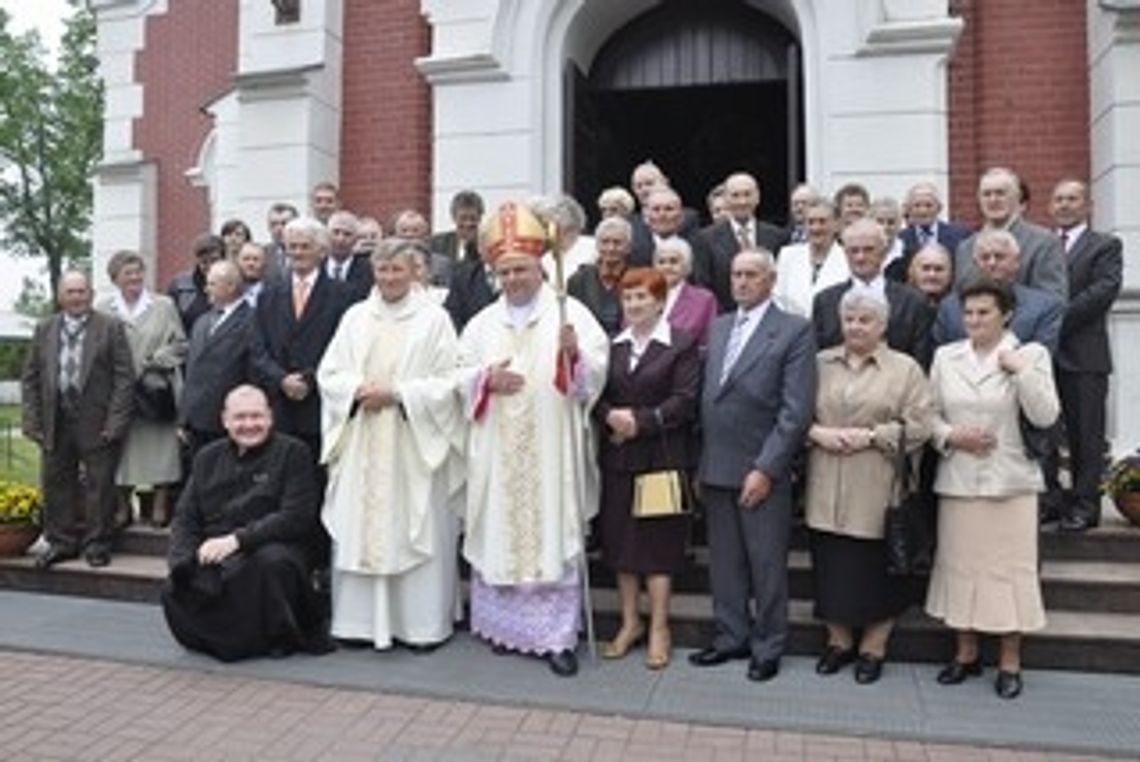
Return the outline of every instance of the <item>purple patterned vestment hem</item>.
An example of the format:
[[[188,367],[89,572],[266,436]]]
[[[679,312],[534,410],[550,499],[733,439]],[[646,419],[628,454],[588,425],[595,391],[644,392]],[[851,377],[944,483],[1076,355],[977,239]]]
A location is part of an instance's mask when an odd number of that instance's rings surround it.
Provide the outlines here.
[[[523,653],[542,655],[576,649],[581,621],[581,591],[577,568],[572,568],[567,575],[556,583],[497,586],[486,584],[477,571],[473,570],[471,584],[471,629],[473,633],[493,644]]]

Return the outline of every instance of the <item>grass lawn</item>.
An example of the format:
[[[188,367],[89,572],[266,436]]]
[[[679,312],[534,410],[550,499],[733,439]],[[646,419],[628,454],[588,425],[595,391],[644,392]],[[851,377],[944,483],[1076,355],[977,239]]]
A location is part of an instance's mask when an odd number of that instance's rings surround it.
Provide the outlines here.
[[[20,430],[21,411],[18,405],[2,405],[0,409],[0,479],[7,479],[36,486],[40,484],[39,470],[40,466],[40,455],[38,447],[23,437]]]

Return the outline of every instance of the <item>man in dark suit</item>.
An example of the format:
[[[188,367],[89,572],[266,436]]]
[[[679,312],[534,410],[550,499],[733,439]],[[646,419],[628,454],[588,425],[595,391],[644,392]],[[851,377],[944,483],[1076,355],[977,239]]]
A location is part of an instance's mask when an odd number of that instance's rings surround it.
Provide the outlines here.
[[[41,321],[36,327],[22,374],[23,434],[42,449],[41,474],[44,500],[43,527],[48,546],[37,559],[37,566],[44,569],[82,553],[92,567],[106,566],[110,561],[115,501],[115,473],[132,412],[134,371],[124,327],[117,319],[92,310],[92,291],[86,274],[69,270],[59,281],[58,299],[62,312]],[[75,514],[82,502],[85,530],[80,536]],[[84,473],[84,485],[80,485],[80,471]]]
[[[652,267],[657,241],[676,235],[692,242],[699,229],[699,216],[695,210],[684,206],[680,197],[671,187],[669,179],[657,165],[649,160],[635,167],[631,176],[631,186],[638,201],[639,212],[628,219],[631,225],[631,246],[629,260],[629,267]],[[655,208],[650,196],[659,191],[669,191],[676,199],[675,206],[669,197],[660,197]]]
[[[330,247],[329,232],[315,219],[302,217],[292,221],[286,228],[286,240],[290,257],[290,277],[274,283],[261,294],[254,319],[254,333],[251,368],[254,379],[270,398],[278,430],[303,440],[309,447],[315,463],[320,457],[320,399],[316,386],[316,370],[343,313],[350,304],[351,295],[345,283],[331,279],[321,264]]]
[[[479,259],[477,240],[479,224],[485,209],[483,200],[479,194],[472,190],[461,190],[454,195],[450,202],[449,212],[454,225],[453,230],[433,235],[428,246],[432,254],[445,256],[453,265],[466,261]]]
[[[787,241],[786,232],[776,226],[756,219],[755,214],[761,199],[759,184],[754,177],[746,173],[735,173],[725,180],[725,198],[729,218],[713,224],[701,231],[698,246],[694,246],[693,278],[697,284],[707,286],[717,297],[723,313],[735,309],[730,279],[733,258],[742,249],[760,247],[775,255]]]
[[[461,332],[466,323],[485,307],[493,303],[499,296],[500,286],[495,270],[487,260],[487,251],[480,244],[480,257],[460,262],[452,271],[448,292],[443,305],[450,315],[457,332]]]
[[[938,188],[933,182],[923,181],[914,185],[908,190],[906,198],[906,217],[908,223],[899,234],[902,245],[902,256],[887,266],[885,273],[888,278],[903,283],[907,282],[910,263],[916,253],[929,242],[937,242],[953,255],[958,245],[970,235],[970,229],[963,225],[938,219],[942,206]]]
[[[358,233],[358,220],[353,213],[343,210],[338,210],[331,215],[327,224],[330,240],[330,248],[324,263],[325,274],[332,280],[343,283],[353,302],[359,301],[367,297],[373,285],[373,273],[369,254],[355,251]]]
[[[1077,180],[1064,180],[1055,187],[1051,200],[1051,212],[1066,254],[1068,271],[1069,299],[1060,330],[1060,344],[1055,356],[1056,378],[1069,450],[1072,487],[1070,498],[1062,508],[1060,529],[1078,532],[1094,527],[1099,523],[1100,494],[1099,485],[1104,467],[1105,441],[1105,403],[1112,360],[1106,327],[1107,316],[1122,286],[1122,244],[1119,238],[1094,231],[1088,225],[1090,204],[1086,184]],[[1056,477],[1054,467],[1045,469],[1047,478]]]
[[[979,182],[979,203],[985,222],[984,229],[1004,229],[1011,233],[1017,241],[1020,252],[1020,269],[1016,282],[1030,287],[1052,292],[1063,300],[1068,299],[1067,272],[1064,252],[1057,236],[1047,229],[1022,219],[1020,182],[1016,174],[1006,168],[993,168],[984,173]],[[955,254],[955,287],[959,288],[976,277],[977,269],[973,250],[978,234],[974,234],[960,243]]]
[[[934,311],[925,298],[916,290],[885,278],[882,272],[882,265],[888,241],[882,227],[870,218],[861,218],[853,222],[844,229],[841,237],[852,278],[816,294],[812,314],[817,344],[822,349],[838,345],[843,341],[838,304],[845,293],[855,285],[883,292],[889,305],[889,315],[886,336],[888,344],[891,348],[909,355],[924,367],[928,367],[931,355],[929,331],[934,318]]]
[[[978,235],[974,248],[975,262],[978,274],[1012,288],[1016,303],[1008,326],[1021,342],[1034,342],[1042,344],[1054,355],[1057,350],[1065,305],[1055,294],[1016,283],[1020,267],[1020,255],[1017,240],[1006,230],[986,229]],[[967,337],[962,317],[961,302],[955,292],[942,299],[930,337],[934,348]]]
[[[197,319],[210,309],[205,290],[206,273],[211,265],[225,256],[225,243],[221,237],[207,233],[196,237],[191,245],[195,263],[191,269],[177,273],[168,285],[166,293],[174,302],[183,323],[184,332],[188,335]]]
[[[205,445],[225,435],[221,418],[223,402],[229,391],[247,381],[250,373],[250,359],[254,308],[243,298],[241,277],[237,267],[228,260],[212,265],[207,277],[207,290],[213,309],[196,322],[190,337],[183,392],[179,413],[179,434],[187,449],[191,466],[195,454]]]
[[[766,251],[747,250],[736,255],[732,267],[732,290],[738,306],[735,312],[718,317],[711,326],[701,405],[704,445],[698,473],[708,521],[711,584],[717,633],[709,646],[689,656],[695,666],[713,666],[731,659],[750,658],[747,677],[760,682],[776,676],[787,639],[787,551],[791,522],[791,462],[802,444],[813,416],[816,387],[816,349],[809,321],[782,311],[769,300],[775,276],[774,258]],[[751,597],[756,615],[749,614]]]
[[[297,208],[286,203],[274,203],[267,212],[267,227],[271,238],[264,246],[267,262],[267,275],[274,278],[281,277],[288,271],[288,259],[284,239],[284,228],[287,223],[298,216]]]

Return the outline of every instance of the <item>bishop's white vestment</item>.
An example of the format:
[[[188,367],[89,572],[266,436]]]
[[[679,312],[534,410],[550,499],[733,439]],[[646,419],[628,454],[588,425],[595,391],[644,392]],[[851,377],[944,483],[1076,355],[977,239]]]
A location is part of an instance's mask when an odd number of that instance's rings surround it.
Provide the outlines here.
[[[566,300],[567,320],[576,330],[579,347],[565,392],[556,387],[561,319],[555,291],[544,284],[530,305],[513,306],[502,296],[467,323],[460,340],[460,388],[469,420],[464,556],[472,564],[471,607],[472,631],[498,645],[524,652],[542,654],[572,649],[576,645],[581,607],[578,568],[583,552],[584,527],[598,509],[598,477],[593,433],[589,413],[605,382],[609,351],[608,337],[586,307],[571,297]],[[487,385],[489,367],[503,362],[526,378],[523,388],[515,394],[490,394]]]

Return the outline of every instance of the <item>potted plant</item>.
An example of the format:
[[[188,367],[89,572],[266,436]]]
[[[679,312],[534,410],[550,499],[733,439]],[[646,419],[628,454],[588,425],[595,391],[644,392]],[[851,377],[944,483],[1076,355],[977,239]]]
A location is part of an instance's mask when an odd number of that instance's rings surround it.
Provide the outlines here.
[[[1113,462],[1108,471],[1103,487],[1105,493],[1113,499],[1118,509],[1131,523],[1140,526],[1140,449],[1130,455],[1120,458]]]
[[[39,520],[42,498],[40,491],[35,487],[6,480],[0,480],[0,556],[22,556],[40,534]]]

